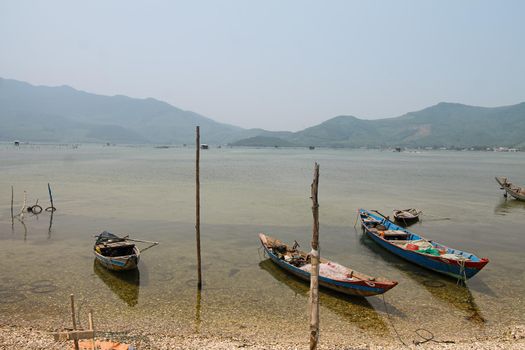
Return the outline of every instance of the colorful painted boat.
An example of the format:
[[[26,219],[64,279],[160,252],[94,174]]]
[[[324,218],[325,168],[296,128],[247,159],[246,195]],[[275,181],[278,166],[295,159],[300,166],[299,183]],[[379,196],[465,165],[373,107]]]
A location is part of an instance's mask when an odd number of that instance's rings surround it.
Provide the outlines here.
[[[496,181],[500,184],[502,190],[506,190],[504,196],[507,197],[507,195],[511,195],[514,199],[525,201],[525,188],[517,186],[510,182],[507,181],[509,180],[505,177],[495,177]]]
[[[489,261],[487,258],[479,258],[474,254],[448,247],[426,239],[402,227],[396,225],[381,215],[364,209],[359,209],[359,215],[363,229],[370,238],[375,242],[392,253],[413,263],[437,272],[442,273],[463,280],[467,280],[479,272]]]
[[[365,297],[384,293],[397,285],[398,282],[385,279],[368,276],[328,260],[321,258],[320,263],[319,282],[320,286],[334,290],[345,294]],[[260,232],[259,237],[266,253],[273,262],[286,271],[304,280],[309,281],[311,267],[308,254],[298,250],[294,247],[291,248],[280,241],[264,234]]]
[[[140,251],[138,247],[128,239],[119,237],[109,232],[105,231],[96,237],[97,239],[94,248],[94,253],[96,258],[102,265],[108,269],[116,271],[122,271],[136,269],[140,258]]]

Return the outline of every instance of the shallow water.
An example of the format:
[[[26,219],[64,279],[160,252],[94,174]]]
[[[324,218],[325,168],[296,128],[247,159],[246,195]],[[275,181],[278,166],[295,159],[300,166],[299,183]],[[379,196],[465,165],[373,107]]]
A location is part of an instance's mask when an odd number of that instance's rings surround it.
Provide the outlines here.
[[[357,339],[373,338],[377,342],[394,341],[395,329],[407,342],[415,338],[415,328],[431,329],[437,338],[482,336],[525,321],[523,299],[525,292],[523,225],[525,218],[525,203],[504,199],[493,176],[508,176],[510,180],[525,185],[525,153],[445,152],[398,153],[360,150],[246,149],[213,148],[201,153],[201,212],[204,286],[202,293],[196,291],[194,208],[194,148],[113,147],[82,145],[76,150],[68,146],[0,146],[0,322],[11,324],[42,324],[51,329],[69,325],[68,294],[75,293],[83,323],[88,309],[93,309],[99,329],[127,330],[140,329],[153,332],[208,333],[285,342],[303,339],[308,327],[306,309],[308,285],[284,273],[263,256],[256,233],[263,232],[287,242],[298,241],[306,251],[311,237],[310,185],[316,160],[321,168],[319,191],[321,255],[370,275],[378,275],[399,281],[399,285],[383,297],[353,298],[327,292],[321,293],[321,339],[341,339],[351,344]],[[456,281],[412,265],[381,249],[354,227],[358,207],[376,209],[386,214],[399,207],[418,207],[424,211],[423,221],[411,227],[415,232],[439,242],[489,258],[491,262],[464,287],[456,285]],[[138,272],[121,276],[96,266],[92,253],[93,235],[104,230],[162,243],[142,254]],[[29,204],[48,206],[47,183],[51,183],[57,213],[52,216],[47,212],[10,223],[11,184],[15,191],[15,213],[20,210],[25,189]]]

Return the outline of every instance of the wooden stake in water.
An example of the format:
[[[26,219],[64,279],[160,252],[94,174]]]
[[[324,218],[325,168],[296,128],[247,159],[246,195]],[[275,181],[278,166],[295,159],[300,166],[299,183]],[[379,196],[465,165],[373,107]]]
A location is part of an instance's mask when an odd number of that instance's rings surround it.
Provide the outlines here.
[[[310,297],[309,295],[310,309],[310,350],[316,349],[317,347],[319,336],[319,296],[318,292],[319,284],[319,262],[320,258],[319,249],[319,213],[318,194],[319,172],[319,165],[315,162],[314,173],[314,178],[311,187],[312,210],[313,216],[313,233],[311,245],[312,249],[310,254],[311,260]]]
[[[48,191],[50,199],[51,207],[50,207],[51,212],[55,211],[56,210],[53,203],[52,191],[51,190],[49,182],[48,184]]]
[[[74,330],[78,329],[76,327],[75,311],[74,300],[74,295],[72,294],[70,295],[71,303],[71,311],[73,327],[73,331]],[[75,350],[79,350],[79,346],[78,341],[77,339],[74,339],[74,344]]]
[[[14,196],[14,189],[12,185],[11,188],[11,212],[12,226],[14,226],[14,214],[13,210]]]
[[[197,255],[198,273],[198,289],[201,290],[202,288],[201,259],[200,242],[200,170],[199,166],[200,160],[200,129],[198,125],[196,128],[196,226],[195,224],[196,232]]]
[[[24,193],[24,199],[22,208],[21,208],[19,216],[22,221],[24,218],[24,211],[26,210],[27,206],[27,194],[25,190]]]

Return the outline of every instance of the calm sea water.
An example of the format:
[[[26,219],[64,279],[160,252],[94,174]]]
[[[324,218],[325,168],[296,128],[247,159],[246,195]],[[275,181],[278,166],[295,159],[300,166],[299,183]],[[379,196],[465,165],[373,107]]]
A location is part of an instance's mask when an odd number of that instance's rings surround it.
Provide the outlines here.
[[[296,240],[308,251],[312,223],[310,192],[314,161],[320,162],[320,238],[322,256],[367,274],[398,280],[400,284],[383,297],[353,298],[325,292],[321,294],[321,339],[348,339],[349,344],[369,336],[377,343],[395,341],[393,325],[406,342],[416,338],[415,328],[431,329],[437,338],[471,338],[499,332],[509,325],[524,323],[525,268],[524,237],[525,203],[504,199],[493,176],[508,176],[513,182],[525,184],[525,153],[444,152],[399,153],[361,150],[249,149],[214,148],[201,152],[201,210],[204,289],[201,294],[196,291],[194,148],[110,147],[83,145],[76,149],[66,146],[20,146],[0,145],[0,323],[54,327],[69,326],[68,294],[75,293],[84,324],[87,310],[93,308],[99,329],[126,331],[137,329],[153,332],[219,334],[226,336],[263,337],[282,342],[306,339],[308,285],[285,274],[262,255],[256,233],[263,232],[289,242]],[[433,240],[489,258],[491,262],[463,288],[451,279],[414,266],[382,250],[355,228],[356,212],[360,206],[390,214],[393,208],[417,207],[424,211],[423,221],[412,227],[414,231]],[[112,274],[94,263],[92,252],[93,235],[105,230],[162,243],[142,254],[138,272],[124,275]],[[25,189],[29,204],[49,205],[46,183],[50,182],[57,212],[52,216],[47,212],[11,223],[10,211],[11,189],[14,185],[15,213],[20,210]]]

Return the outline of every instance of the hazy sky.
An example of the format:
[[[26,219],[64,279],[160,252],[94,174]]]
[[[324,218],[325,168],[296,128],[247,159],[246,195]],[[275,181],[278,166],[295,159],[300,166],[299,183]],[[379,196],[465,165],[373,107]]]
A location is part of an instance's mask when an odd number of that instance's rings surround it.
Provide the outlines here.
[[[525,101],[525,1],[290,1],[282,0],[246,1],[108,1],[40,1],[0,0],[0,77],[16,79],[40,85],[69,85],[81,90],[108,95],[122,94],[134,97],[153,97],[223,122],[245,127],[260,127],[272,130],[299,130],[341,114],[367,118],[393,117],[444,101],[486,106],[507,105]]]

